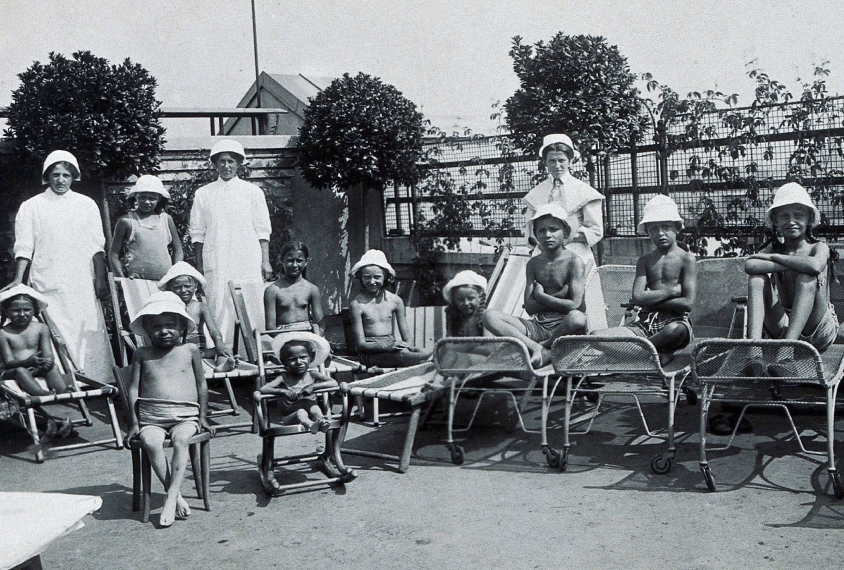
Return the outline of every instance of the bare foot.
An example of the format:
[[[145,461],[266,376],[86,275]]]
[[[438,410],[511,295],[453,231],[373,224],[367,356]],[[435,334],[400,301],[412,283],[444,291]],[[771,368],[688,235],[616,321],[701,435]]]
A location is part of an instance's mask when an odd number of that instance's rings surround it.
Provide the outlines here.
[[[320,430],[320,423],[318,422],[312,422],[310,426],[307,426],[312,434],[317,434]]]
[[[328,432],[331,426],[331,421],[326,418],[324,418],[320,420],[319,425],[319,431],[324,433]]]
[[[160,515],[160,526],[164,528],[171,526],[175,520],[177,503],[176,499],[172,500],[168,497],[165,503],[162,511]]]
[[[176,503],[176,518],[186,518],[191,515],[191,510],[188,504],[184,498],[180,495],[178,495]]]

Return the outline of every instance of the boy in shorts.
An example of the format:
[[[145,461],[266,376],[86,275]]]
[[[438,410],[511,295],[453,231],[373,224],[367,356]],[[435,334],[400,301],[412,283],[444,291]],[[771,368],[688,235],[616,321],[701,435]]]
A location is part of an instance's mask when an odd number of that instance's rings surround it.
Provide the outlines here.
[[[526,284],[524,294],[524,309],[532,318],[526,319],[494,310],[485,311],[483,320],[486,328],[496,336],[512,336],[522,341],[528,349],[532,366],[539,367],[547,365],[551,359],[550,348],[556,338],[566,335],[586,333],[586,318],[583,312],[583,302],[585,285],[584,264],[580,258],[564,247],[570,233],[569,215],[557,202],[539,206],[528,222],[529,232],[542,247],[542,252],[529,260],[526,269]]]
[[[207,422],[207,406],[208,394],[199,347],[183,341],[195,325],[184,304],[176,294],[168,291],[152,294],[129,327],[136,335],[146,334],[151,340],[151,346],[140,347],[134,353],[128,397],[132,413],[126,442],[137,435],[149,457],[153,469],[167,491],[167,497],[160,518],[161,527],[171,526],[176,517],[184,518],[190,514],[190,509],[180,492],[189,457],[189,440],[202,429],[214,434],[214,430]],[[172,442],[173,454],[172,461],[168,462],[164,449],[164,442],[168,434]]]
[[[624,326],[593,332],[594,335],[609,336],[636,336],[647,338],[659,352],[661,365],[665,365],[673,358],[673,353],[688,346],[694,338],[689,316],[695,301],[697,280],[695,256],[677,245],[677,236],[684,226],[676,204],[669,196],[657,195],[647,203],[637,230],[649,236],[654,246],[653,250],[638,259],[632,294],[632,302],[641,308],[634,322]]]

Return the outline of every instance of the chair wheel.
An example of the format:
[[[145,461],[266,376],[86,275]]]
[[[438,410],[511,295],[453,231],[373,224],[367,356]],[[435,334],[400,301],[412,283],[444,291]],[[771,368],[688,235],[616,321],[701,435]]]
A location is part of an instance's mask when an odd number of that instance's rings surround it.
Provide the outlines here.
[[[701,465],[701,471],[703,475],[708,489],[713,492],[717,491],[716,484],[709,465]],[[832,486],[835,486],[834,481]]]
[[[542,450],[545,455],[547,463],[551,468],[559,469],[560,467],[561,456],[560,452],[550,447],[548,447]]]
[[[837,499],[844,499],[844,487],[842,484],[841,476],[839,472],[836,471],[829,474],[832,482],[833,491]]]
[[[587,401],[594,404],[598,402],[599,400],[599,394],[597,393],[586,393],[585,397]]]
[[[465,459],[464,449],[458,445],[454,444],[450,444],[449,449],[451,453],[451,459],[454,464],[459,466],[463,464]]]
[[[673,466],[673,457],[660,454],[653,458],[651,462],[651,467],[652,471],[656,474],[662,475],[666,474],[670,472]]]

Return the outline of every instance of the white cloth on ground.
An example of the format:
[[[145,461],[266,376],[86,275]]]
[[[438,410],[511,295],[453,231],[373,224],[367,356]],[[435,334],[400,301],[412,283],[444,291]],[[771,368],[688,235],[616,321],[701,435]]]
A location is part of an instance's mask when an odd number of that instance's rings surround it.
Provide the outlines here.
[[[74,363],[84,374],[102,382],[109,382],[114,362],[104,318],[95,292],[93,256],[104,251],[105,241],[99,209],[92,199],[70,190],[61,196],[49,189],[22,203],[15,219],[15,257],[31,260],[29,279],[32,287],[43,294],[49,302],[48,313],[69,350]]]
[[[226,343],[232,343],[234,328],[234,310],[228,286],[229,280],[241,284],[252,282],[263,282],[261,270],[262,262],[260,240],[269,240],[271,231],[269,213],[264,193],[257,185],[236,178],[227,181],[220,179],[197,190],[190,216],[190,235],[194,243],[203,243],[203,272],[209,284],[206,292],[215,322],[220,330]]]

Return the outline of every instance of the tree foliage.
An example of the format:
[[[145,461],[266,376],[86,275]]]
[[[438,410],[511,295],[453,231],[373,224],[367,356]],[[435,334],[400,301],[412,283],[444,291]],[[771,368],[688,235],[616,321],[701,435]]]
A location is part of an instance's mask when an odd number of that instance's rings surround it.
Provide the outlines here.
[[[642,112],[639,92],[634,86],[635,76],[616,46],[609,45],[604,37],[581,35],[568,36],[560,32],[547,43],[541,41],[533,46],[523,44],[521,36],[514,37],[510,55],[521,86],[505,103],[507,125],[514,138],[515,145],[526,152],[535,153],[540,148],[543,135],[556,132],[566,133],[579,142],[581,149],[596,152],[608,152],[628,145],[640,137],[646,123]]]
[[[419,177],[418,162],[422,156],[421,144],[424,131],[422,117],[412,102],[407,99],[394,87],[366,74],[360,73],[354,77],[344,74],[310,101],[300,133],[299,143],[301,167],[305,180],[314,187],[348,189],[360,184],[366,187],[382,189],[390,182],[408,185],[416,182]]]
[[[47,65],[36,62],[19,76],[22,84],[12,93],[12,102],[9,106],[6,135],[14,139],[17,151],[28,164],[35,167],[53,150],[61,149],[73,152],[79,161],[83,176],[92,180],[124,179],[131,175],[152,172],[157,167],[164,143],[164,129],[160,122],[160,102],[155,97],[156,80],[141,66],[127,59],[117,67],[87,51],[79,51],[70,58],[51,52]]]

